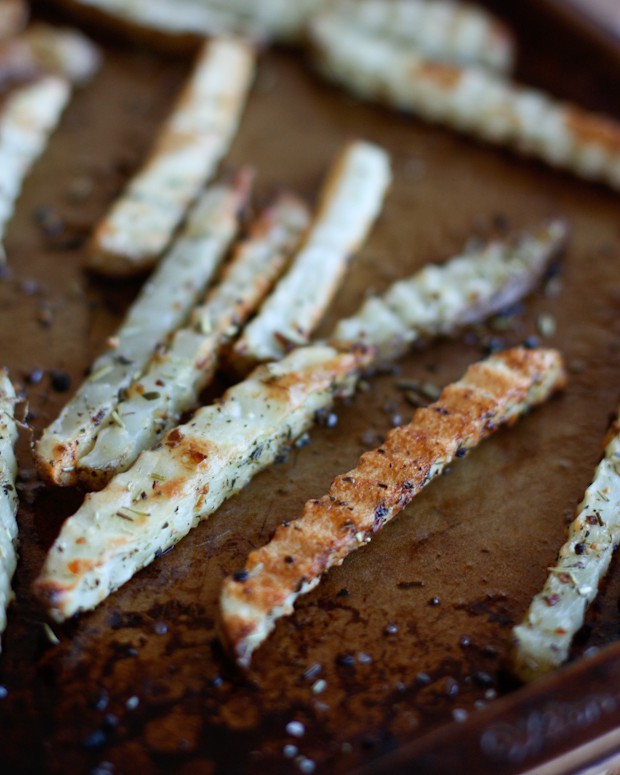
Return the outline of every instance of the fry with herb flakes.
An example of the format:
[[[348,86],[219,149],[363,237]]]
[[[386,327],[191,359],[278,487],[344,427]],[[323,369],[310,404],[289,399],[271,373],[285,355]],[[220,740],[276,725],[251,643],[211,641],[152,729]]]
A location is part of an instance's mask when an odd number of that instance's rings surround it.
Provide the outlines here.
[[[211,178],[233,139],[253,75],[255,54],[251,46],[240,40],[219,38],[206,43],[201,50],[192,73],[142,169],[134,177],[95,230],[90,251],[90,268],[105,275],[122,276],[140,273],[152,266],[168,245],[174,232],[205,182]]]
[[[16,398],[14,389],[5,370],[0,370],[0,635],[4,632],[6,625],[6,610],[12,598],[11,582],[17,563],[17,551],[18,529],[16,517],[18,502],[16,487],[17,464],[14,449],[17,438],[17,425],[13,416]]]
[[[620,541],[620,414],[613,423],[605,441],[604,456],[595,471],[593,481],[587,489],[568,531],[568,537],[552,567],[548,568],[549,574],[541,592],[534,597],[522,623],[514,628],[513,668],[516,675],[525,682],[533,681],[554,670],[568,659],[572,639],[584,623],[586,610],[595,598],[600,584],[607,571],[614,552]]]
[[[411,499],[452,461],[490,435],[501,425],[514,423],[519,416],[564,386],[565,376],[561,358],[557,351],[516,348],[496,355],[469,368],[462,380],[445,388],[435,404],[417,410],[410,424],[391,430],[381,448],[363,454],[356,468],[335,479],[327,496],[307,502],[300,519],[284,522],[267,545],[251,553],[242,571],[225,580],[220,601],[222,630],[226,642],[239,665],[247,669],[253,652],[266,638],[280,617],[291,614],[297,597],[313,589],[330,567],[341,564],[349,554],[369,542],[375,533],[407,506]]]
[[[354,27],[370,35],[375,36],[403,50],[414,50],[431,59],[459,64],[478,64],[499,72],[509,72],[512,68],[515,56],[514,40],[506,27],[480,6],[448,0],[337,0],[323,12],[322,16],[331,19],[333,23],[348,27]]]
[[[309,221],[308,209],[299,199],[284,193],[259,216],[250,229],[249,236],[239,243],[221,281],[209,294],[203,304],[193,310],[189,325],[176,331],[167,349],[152,356],[144,375],[130,386],[114,413],[100,430],[93,449],[79,460],[78,475],[81,482],[92,489],[99,489],[115,474],[128,468],[143,449],[149,448],[168,430],[177,424],[183,412],[197,405],[200,391],[211,381],[219,364],[221,354],[238,333],[249,316],[259,305],[281,273],[291,253],[297,245]]]
[[[414,342],[422,338],[454,333],[455,329],[489,316],[514,303],[531,291],[540,280],[552,259],[564,246],[568,231],[565,222],[556,220],[511,239],[492,241],[481,247],[472,249],[440,266],[428,265],[410,277],[395,283],[381,296],[369,298],[355,315],[338,323],[329,341],[332,346],[344,350],[358,343],[375,348],[381,360],[391,360],[406,352]]]
[[[384,150],[370,143],[358,141],[349,144],[338,156],[329,173],[322,190],[317,211],[304,240],[288,271],[262,306],[258,314],[246,327],[234,347],[231,359],[234,369],[240,373],[247,373],[255,364],[280,358],[293,346],[306,344],[334,295],[345,272],[351,256],[359,248],[380,210],[385,193],[390,181],[389,160]]]
[[[154,449],[142,453],[130,470],[114,477],[103,491],[89,494],[78,512],[66,521],[48,555],[34,589],[53,619],[60,622],[77,612],[93,608],[132,575],[178,541],[227,499],[246,485],[256,473],[274,462],[289,445],[313,424],[316,412],[330,405],[336,396],[352,393],[360,370],[368,361],[367,353],[342,354],[324,345],[298,349],[279,362],[259,367],[249,378],[228,390],[219,402],[199,410],[191,421],[170,431]]]
[[[52,75],[46,75],[33,82],[14,89],[10,92],[0,107],[0,170],[2,170],[2,184],[0,188],[0,247],[2,244],[6,227],[11,217],[24,180],[34,163],[45,149],[49,138],[58,123],[70,96],[70,86],[67,79]],[[0,262],[5,258],[0,248]]]
[[[557,167],[568,170],[584,178],[604,183],[620,190],[620,126],[616,121],[559,101],[535,89],[515,84],[480,67],[462,67],[444,62],[435,62],[414,51],[404,51],[341,20],[320,16],[311,26],[316,65],[326,76],[338,82],[362,98],[377,101],[427,120],[446,125],[489,142],[508,147]]]
[[[121,394],[144,369],[156,347],[183,323],[213,277],[238,231],[240,213],[247,204],[252,177],[250,170],[242,170],[231,183],[215,185],[206,190],[192,210],[185,226],[176,242],[145,285],[110,344],[110,348],[94,362],[90,375],[62,411],[60,415],[44,432],[36,447],[37,466],[41,475],[49,482],[64,486],[77,484],[77,460],[91,450],[101,424],[112,415]]]

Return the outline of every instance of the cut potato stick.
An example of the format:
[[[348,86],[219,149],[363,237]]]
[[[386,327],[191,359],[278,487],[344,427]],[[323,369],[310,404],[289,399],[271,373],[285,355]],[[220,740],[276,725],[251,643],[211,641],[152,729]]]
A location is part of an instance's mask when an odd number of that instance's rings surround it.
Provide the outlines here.
[[[51,75],[45,76],[34,82],[17,88],[10,92],[0,108],[0,169],[2,173],[0,184],[0,246],[3,240],[6,226],[12,214],[24,180],[36,160],[46,147],[50,135],[56,126],[70,95],[70,86],[66,79]]]
[[[215,39],[203,46],[192,74],[145,164],[96,228],[91,246],[90,267],[98,272],[113,276],[139,273],[152,266],[171,240],[173,233],[202,186],[212,175],[229,146],[236,131],[253,73],[255,55],[251,46],[239,40],[229,39]]]
[[[357,348],[353,354],[338,354],[332,347],[317,346],[295,350],[278,363],[260,367],[244,381],[227,392],[221,403],[199,410],[190,423],[172,430],[153,450],[143,453],[128,471],[113,478],[103,491],[87,497],[81,509],[63,525],[59,536],[49,554],[36,588],[51,616],[59,621],[82,609],[93,607],[155,556],[175,544],[194,524],[210,515],[225,500],[250,481],[254,475],[274,461],[280,451],[313,425],[316,411],[331,407],[338,394],[353,392],[360,370],[374,364],[376,353]],[[436,309],[444,324],[447,332],[446,310]],[[521,289],[529,285],[521,278],[516,278]],[[128,535],[118,542],[118,530]],[[477,297],[472,303],[483,313]],[[124,510],[137,508],[138,516]],[[521,264],[521,272],[529,270]]]
[[[490,435],[502,424],[512,424],[528,409],[545,400],[564,385],[565,377],[561,357],[556,351],[516,348],[496,355],[469,368],[462,380],[447,387],[435,404],[417,410],[410,424],[391,430],[381,448],[363,454],[356,468],[335,479],[327,496],[307,502],[300,519],[282,524],[268,544],[250,554],[242,571],[225,580],[221,596],[222,627],[225,639],[239,665],[249,667],[252,653],[267,637],[280,617],[291,614],[297,597],[313,589],[330,567],[341,564],[349,554],[370,541],[373,535],[402,510],[421,489],[442,472],[449,463]]]
[[[365,142],[356,142],[348,145],[338,157],[329,174],[322,190],[317,214],[313,220],[306,237],[289,270],[263,305],[258,315],[246,327],[234,348],[231,360],[234,367],[239,373],[247,373],[256,363],[278,359],[292,346],[306,344],[334,295],[343,276],[350,258],[365,238],[380,209],[390,178],[389,159],[381,148]]]
[[[25,26],[28,20],[29,12],[28,6],[25,0],[3,0],[0,4],[0,41],[4,41],[17,35]]]
[[[595,471],[594,478],[577,510],[575,518],[569,528],[567,541],[562,547],[541,592],[534,597],[522,623],[514,629],[514,671],[522,681],[533,681],[558,667],[568,658],[572,639],[584,623],[585,612],[598,593],[598,589],[620,540],[620,414],[609,431],[603,458]]]
[[[299,38],[309,17],[326,4],[324,0],[262,0],[258,2],[254,0],[63,0],[63,4],[76,11],[88,12],[106,18],[122,31],[131,34],[156,34],[158,43],[162,38],[194,39],[198,36],[209,36],[227,34],[241,34],[265,43],[274,40],[292,41]]]
[[[515,56],[514,41],[508,29],[480,6],[448,0],[336,0],[324,13],[336,23],[356,27],[371,35],[380,37],[393,45],[414,50],[431,59],[460,64],[479,64],[497,71],[506,72],[512,69]]]
[[[444,265],[428,265],[410,278],[393,283],[383,296],[369,298],[355,315],[338,323],[329,341],[332,346],[345,350],[359,343],[375,349],[382,360],[393,359],[404,353],[417,339],[453,333],[455,329],[498,312],[530,292],[543,275],[551,259],[565,244],[568,226],[562,221],[556,220],[531,233],[526,233],[513,240],[495,240],[452,259]]]
[[[166,549],[178,542],[190,529],[248,483],[256,473],[270,464],[298,437],[313,424],[316,412],[332,404],[335,396],[352,392],[359,368],[367,363],[363,353],[341,354],[330,348],[318,346],[298,349],[280,362],[259,367],[249,378],[228,390],[219,402],[198,411],[190,422],[171,430],[153,450],[143,452],[131,469],[113,478],[104,490],[88,495],[79,511],[66,521],[48,555],[35,589],[53,619],[61,621],[81,610],[90,609]]]
[[[583,177],[605,183],[616,189],[620,189],[620,125],[615,121],[558,101],[540,91],[516,85],[478,67],[464,67],[431,61],[413,52],[407,52],[331,17],[322,17],[312,24],[312,37],[318,67],[329,77],[341,83],[362,98],[374,100],[474,135],[486,141],[507,146]]]
[[[14,447],[17,437],[17,426],[13,416],[16,398],[14,389],[5,370],[0,370],[0,636],[6,627],[6,611],[12,597],[11,582],[17,563],[17,550],[18,528],[16,517],[18,502],[16,487],[17,464],[14,451]]]
[[[24,33],[16,42],[24,45],[32,61],[41,71],[55,74],[65,77],[74,84],[78,86],[84,85],[93,77],[100,67],[101,63],[101,54],[98,48],[85,36],[76,30],[65,28],[54,27],[40,23],[30,25]]]
[[[47,481],[61,485],[77,484],[76,464],[79,456],[83,456],[91,449],[100,426],[112,413],[121,394],[142,371],[159,343],[183,323],[215,273],[238,230],[238,215],[247,203],[252,175],[246,169],[232,183],[215,185],[206,191],[193,209],[180,236],[151,278],[146,283],[111,343],[111,347],[95,361],[90,375],[62,411],[60,415],[44,432],[35,450],[39,472]]]
[[[210,382],[218,367],[221,353],[237,334],[249,316],[258,306],[284,268],[286,262],[297,245],[309,221],[308,209],[301,201],[285,193],[255,221],[247,238],[239,244],[221,282],[212,290],[204,303],[193,310],[190,325],[175,332],[169,346],[161,353],[154,354],[143,376],[131,385],[112,416],[100,431],[93,449],[85,456],[79,459],[78,474],[80,481],[92,489],[100,489],[113,474],[126,470],[135,460],[141,451],[150,447],[168,430],[177,424],[183,412],[197,405],[200,391]]]

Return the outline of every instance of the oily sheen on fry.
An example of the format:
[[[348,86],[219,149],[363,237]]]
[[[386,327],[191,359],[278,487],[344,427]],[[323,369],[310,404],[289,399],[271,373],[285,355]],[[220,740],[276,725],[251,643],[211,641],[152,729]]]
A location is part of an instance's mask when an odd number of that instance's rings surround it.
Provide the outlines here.
[[[299,519],[282,523],[268,544],[250,554],[243,570],[225,580],[221,597],[221,621],[224,638],[239,665],[249,667],[252,653],[267,637],[280,617],[291,614],[297,597],[313,589],[330,567],[341,564],[349,554],[370,541],[373,535],[402,510],[420,490],[443,471],[446,465],[490,435],[501,425],[514,423],[519,416],[565,385],[565,374],[561,356],[557,351],[516,348],[496,355],[469,368],[461,380],[445,388],[437,402],[416,412],[411,423],[391,431],[382,446],[363,455],[356,468],[335,479],[327,496],[307,502]]]

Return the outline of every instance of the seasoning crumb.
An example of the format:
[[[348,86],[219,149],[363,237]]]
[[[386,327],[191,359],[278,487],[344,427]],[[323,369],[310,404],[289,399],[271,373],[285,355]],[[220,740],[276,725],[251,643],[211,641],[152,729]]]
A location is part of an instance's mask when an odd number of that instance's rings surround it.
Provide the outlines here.
[[[437,596],[433,596],[429,601],[429,605],[434,606],[439,606],[441,602],[439,597]]]
[[[307,446],[310,442],[310,435],[307,433],[305,433],[298,437],[294,443],[295,448],[301,448]]]
[[[353,655],[347,654],[341,654],[336,657],[336,664],[339,666],[352,667],[355,663],[355,659]]]
[[[104,731],[99,729],[92,732],[85,737],[82,741],[82,747],[90,750],[100,748],[106,743],[106,735]]]
[[[452,711],[452,716],[455,721],[460,723],[465,721],[468,717],[468,713],[465,709],[457,708]]]
[[[373,661],[371,656],[364,652],[359,652],[357,655],[357,661],[361,664],[369,664]]]
[[[303,676],[305,680],[312,680],[318,676],[322,671],[322,666],[318,663],[314,663],[304,672]]]
[[[44,377],[44,373],[43,369],[39,368],[33,368],[29,373],[25,375],[25,380],[27,384],[32,385],[36,385],[40,383]]]
[[[415,677],[415,681],[418,685],[422,686],[426,686],[430,684],[432,679],[428,673],[424,672],[418,672]]]
[[[327,687],[327,681],[324,679],[319,679],[313,684],[312,688],[312,692],[316,695],[323,693]]]
[[[134,696],[130,697],[126,702],[126,708],[129,710],[135,710],[138,706],[140,701],[138,697],[134,695]]]
[[[396,624],[390,623],[385,626],[385,627],[383,631],[383,634],[387,636],[394,635],[398,633],[398,627]]]
[[[484,695],[485,699],[489,700],[493,699],[497,697],[497,692],[495,689],[491,688],[486,691]]]
[[[551,315],[546,313],[538,316],[537,325],[538,330],[541,336],[546,337],[552,337],[556,332],[557,328],[555,318]]]
[[[286,726],[286,733],[294,737],[301,738],[305,733],[305,727],[303,723],[298,721],[290,721]]]
[[[341,752],[347,754],[351,753],[353,750],[353,746],[348,742],[343,742],[341,746]]]
[[[43,625],[43,629],[48,640],[52,645],[59,645],[61,641],[48,624],[44,622]]]
[[[294,745],[288,744],[283,747],[282,751],[284,758],[294,758],[298,753],[298,748]]]
[[[303,773],[309,775],[315,771],[316,766],[314,761],[306,757],[300,756],[296,761],[298,769]]]
[[[163,622],[156,622],[153,626],[153,630],[156,634],[163,635],[167,633],[168,629],[167,625]]]
[[[1,685],[0,686],[0,699],[3,699],[7,697],[9,693],[7,688],[5,686]]]
[[[462,635],[459,640],[459,645],[464,648],[469,647],[471,644],[471,640],[470,636],[466,635]]]

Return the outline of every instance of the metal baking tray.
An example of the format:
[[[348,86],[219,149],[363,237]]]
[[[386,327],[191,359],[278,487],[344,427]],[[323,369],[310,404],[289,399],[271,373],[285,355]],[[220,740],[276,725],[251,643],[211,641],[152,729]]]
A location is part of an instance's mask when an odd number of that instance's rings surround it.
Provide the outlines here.
[[[615,562],[574,646],[574,663],[533,687],[518,687],[508,669],[511,633],[553,562],[569,519],[591,477],[620,389],[620,301],[618,195],[444,130],[353,99],[317,77],[296,52],[274,51],[262,55],[258,79],[227,164],[256,166],[260,199],[285,186],[313,198],[328,162],[347,139],[361,135],[384,145],[392,155],[395,181],[384,211],[324,326],[355,309],[364,296],[432,261],[440,262],[457,253],[471,237],[527,227],[557,214],[569,219],[573,236],[553,277],[515,311],[507,331],[501,321],[415,350],[391,372],[378,375],[351,401],[337,405],[338,425],[313,430],[309,445],[292,450],[287,461],[266,471],[170,552],[160,558],[92,612],[53,629],[60,642],[54,646],[30,587],[61,524],[81,503],[82,493],[45,488],[35,478],[27,433],[20,442],[22,556],[0,664],[0,745],[4,773],[267,773],[334,772],[506,773],[575,771],[620,749],[620,646],[614,645],[620,626],[620,570]],[[106,51],[106,66],[91,87],[76,95],[46,153],[29,177],[6,239],[10,267],[0,281],[0,358],[26,392],[34,437],[55,417],[137,292],[139,283],[103,282],[82,271],[90,228],[137,166],[190,63],[96,33]],[[216,639],[217,600],[222,577],[239,568],[249,550],[267,540],[277,523],[297,515],[306,499],[323,494],[331,480],[412,412],[395,383],[405,377],[444,386],[496,344],[515,344],[533,336],[562,349],[570,367],[567,392],[485,443],[427,489],[404,513],[300,601],[293,616],[281,621],[244,676],[227,661]],[[493,4],[515,24],[521,47],[520,76],[566,97],[617,114],[618,73],[568,29],[549,28],[533,4]]]

